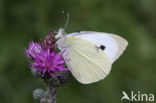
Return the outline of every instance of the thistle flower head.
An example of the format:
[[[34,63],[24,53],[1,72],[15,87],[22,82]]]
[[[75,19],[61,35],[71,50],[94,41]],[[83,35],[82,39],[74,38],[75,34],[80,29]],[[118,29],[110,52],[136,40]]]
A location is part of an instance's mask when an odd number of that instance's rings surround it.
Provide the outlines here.
[[[52,35],[53,34],[49,34],[44,40],[44,42],[41,41],[41,43],[37,43],[33,42],[33,41],[29,43],[29,48],[27,49],[25,49],[25,53],[28,58],[32,60],[30,63],[31,68],[33,68],[39,71],[39,72],[43,77],[46,72],[47,75],[47,73],[51,76],[55,77],[59,75],[61,75],[56,72],[63,71],[68,70],[68,69],[64,67],[64,63],[67,62],[63,59],[62,54],[63,53],[56,53],[54,45],[55,43],[54,44],[54,39]]]
[[[53,75],[57,74],[58,70],[59,71],[69,70],[65,68],[64,65],[65,62],[63,58],[62,59],[62,54],[60,53],[55,53],[55,51],[50,52],[50,50],[48,49],[46,50],[42,50],[40,54],[38,55],[37,56],[34,61],[34,62],[31,63],[32,68],[36,68],[37,69],[43,74],[45,74],[45,72],[47,72],[51,75],[49,76],[55,76]]]

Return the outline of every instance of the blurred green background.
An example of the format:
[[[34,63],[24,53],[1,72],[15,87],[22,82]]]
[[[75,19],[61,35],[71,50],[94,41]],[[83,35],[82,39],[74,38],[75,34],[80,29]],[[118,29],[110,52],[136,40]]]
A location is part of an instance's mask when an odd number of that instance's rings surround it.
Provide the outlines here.
[[[122,92],[124,89],[129,95],[131,91],[145,93],[152,93],[156,95],[156,0],[76,0],[9,0],[0,0],[0,69],[0,103],[37,103],[32,96],[32,91],[36,88],[45,88],[44,83],[40,80],[32,77],[23,49],[28,47],[28,42],[33,39],[35,41],[36,41],[45,36],[49,30],[53,29],[57,31],[59,27],[63,27],[66,21],[66,14],[62,14],[62,11],[69,12],[70,14],[70,18],[68,26],[66,30],[68,34],[75,31],[84,30],[106,32],[117,34],[123,37],[129,41],[129,44],[127,49],[124,53],[113,65],[112,70],[109,76],[103,80],[99,82],[92,84],[88,85],[84,85],[79,83],[73,78],[63,87],[59,89],[57,96],[57,103],[121,103]]]

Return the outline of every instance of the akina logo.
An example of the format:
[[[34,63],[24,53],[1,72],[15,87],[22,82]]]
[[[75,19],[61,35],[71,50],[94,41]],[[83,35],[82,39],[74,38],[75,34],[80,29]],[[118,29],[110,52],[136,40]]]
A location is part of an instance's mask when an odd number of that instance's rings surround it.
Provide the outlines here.
[[[155,99],[154,94],[148,94],[142,93],[139,91],[136,93],[133,91],[132,90],[130,95],[128,95],[124,90],[122,93],[123,97],[122,95],[121,101],[127,100],[130,101],[148,101],[146,102],[150,101],[148,102],[154,102]]]

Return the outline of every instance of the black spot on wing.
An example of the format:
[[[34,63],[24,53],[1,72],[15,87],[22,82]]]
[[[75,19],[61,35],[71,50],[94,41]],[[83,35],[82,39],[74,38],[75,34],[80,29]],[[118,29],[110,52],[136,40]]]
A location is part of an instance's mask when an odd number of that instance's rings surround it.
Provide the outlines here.
[[[100,48],[101,50],[105,50],[105,46],[103,45],[101,45]]]

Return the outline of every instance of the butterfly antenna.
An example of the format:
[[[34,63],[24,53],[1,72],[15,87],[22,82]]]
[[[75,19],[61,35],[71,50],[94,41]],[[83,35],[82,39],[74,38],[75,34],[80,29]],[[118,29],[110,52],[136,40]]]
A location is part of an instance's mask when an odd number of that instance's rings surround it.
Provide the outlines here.
[[[69,11],[67,14],[67,20],[65,24],[64,28],[65,30],[67,26],[69,21]]]

